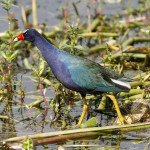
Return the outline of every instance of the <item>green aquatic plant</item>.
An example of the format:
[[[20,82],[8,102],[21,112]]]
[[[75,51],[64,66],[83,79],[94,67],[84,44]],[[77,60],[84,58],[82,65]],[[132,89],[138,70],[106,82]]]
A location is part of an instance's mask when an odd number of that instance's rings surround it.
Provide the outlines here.
[[[59,47],[61,49],[67,49],[65,48],[69,49],[70,53],[74,54],[75,55],[76,55],[81,51],[87,50],[86,49],[85,47],[78,44],[78,40],[79,34],[80,31],[78,27],[73,25],[67,24],[66,25],[67,29],[66,31],[67,39],[64,40],[60,42]]]
[[[14,2],[15,1],[6,0],[1,1],[0,4],[4,7],[2,7],[7,13],[8,26],[9,28],[8,33],[9,37],[8,35],[8,39],[7,41],[3,41],[3,39],[0,43],[0,53],[1,57],[0,68],[2,74],[0,76],[1,82],[4,82],[6,88],[9,95],[11,95],[12,91],[11,82],[13,81],[11,81],[13,77],[12,76],[12,66],[13,66],[12,64],[13,62],[16,58],[19,52],[19,50],[16,50],[13,48],[14,44],[12,44],[13,36],[11,28],[11,23],[17,20],[15,19],[11,19],[10,16],[10,11],[11,7],[15,7]],[[14,66],[13,69],[15,69]]]

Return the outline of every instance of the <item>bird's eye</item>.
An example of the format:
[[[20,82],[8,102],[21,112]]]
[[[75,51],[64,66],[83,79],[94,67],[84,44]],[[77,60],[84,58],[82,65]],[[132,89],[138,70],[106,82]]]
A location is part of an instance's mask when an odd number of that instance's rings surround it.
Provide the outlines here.
[[[27,32],[23,34],[25,34],[26,37],[28,34]]]

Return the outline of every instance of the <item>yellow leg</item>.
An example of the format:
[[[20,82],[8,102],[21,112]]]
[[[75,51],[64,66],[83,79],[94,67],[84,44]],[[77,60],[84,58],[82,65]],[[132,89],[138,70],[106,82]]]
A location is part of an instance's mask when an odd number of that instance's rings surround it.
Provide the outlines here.
[[[120,124],[123,125],[124,125],[124,121],[125,122],[128,124],[132,124],[126,120],[122,115],[119,108],[116,98],[112,95],[105,94],[106,96],[110,98],[113,102],[117,112],[119,120],[120,120]]]
[[[83,103],[84,101],[83,111],[79,121],[77,125],[77,126],[81,125],[82,122],[87,111],[88,107],[86,102],[86,98],[84,97],[82,97]]]

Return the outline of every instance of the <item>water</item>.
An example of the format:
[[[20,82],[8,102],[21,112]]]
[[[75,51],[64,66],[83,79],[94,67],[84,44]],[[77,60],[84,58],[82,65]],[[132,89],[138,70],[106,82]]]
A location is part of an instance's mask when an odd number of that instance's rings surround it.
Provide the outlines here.
[[[77,124],[77,120],[82,112],[82,101],[76,101],[73,106],[71,111],[67,115],[64,108],[68,105],[63,104],[62,108],[62,112],[60,112],[59,120],[51,124],[51,119],[53,119],[55,115],[54,111],[52,109],[48,109],[47,115],[44,108],[45,107],[43,102],[39,107],[34,107],[29,110],[26,106],[37,99],[42,99],[41,93],[38,87],[38,83],[35,82],[29,78],[33,72],[31,71],[27,71],[23,75],[22,89],[25,88],[25,98],[23,98],[23,105],[21,105],[21,99],[20,95],[14,96],[12,100],[13,102],[11,106],[8,106],[6,101],[1,102],[0,107],[0,115],[9,116],[9,119],[1,119],[1,124],[0,129],[1,133],[0,140],[6,139],[12,137],[27,135],[38,133],[49,132],[54,131],[56,132],[61,130],[62,125],[61,121],[66,121],[68,128],[73,125]],[[87,145],[93,145],[89,148],[102,149],[107,149],[107,146],[115,146],[120,145],[121,148],[116,147],[111,149],[136,149],[141,150],[148,144],[147,140],[143,141],[141,135],[149,134],[149,130],[145,130],[145,131],[141,133],[135,132],[126,133],[122,134],[116,134],[118,133],[107,135],[99,136],[95,138],[89,138],[85,140],[80,140],[61,143],[66,145],[65,149],[80,149],[77,147],[73,148],[73,146],[67,148],[67,145],[76,145],[80,144]],[[45,1],[36,0],[39,7],[37,10],[38,22],[40,23],[45,22],[49,26],[53,26],[58,25],[60,22],[59,16],[62,14],[58,10],[61,6],[65,6],[65,1],[57,0],[43,0]],[[90,101],[92,107],[90,117],[95,116],[99,122],[99,126],[111,125],[111,122],[114,118],[107,115],[95,113],[93,109],[98,108],[99,100],[95,101]],[[106,4],[102,3],[102,13],[106,15],[114,15],[121,12],[122,9],[126,8],[127,0],[123,0],[122,4]],[[19,1],[17,1],[19,7],[12,8],[11,10],[15,15],[18,20],[18,22],[20,29],[24,30],[24,29],[21,17],[21,11]],[[84,1],[82,1],[77,5],[81,19],[87,21],[87,11],[84,4]],[[73,9],[72,2],[77,2],[77,0],[69,0],[69,14],[73,15],[71,21],[74,25],[76,22],[76,16]],[[55,93],[53,88],[49,87],[45,94],[47,100],[49,103],[54,96],[55,98]],[[0,20],[0,32],[8,31],[8,25],[7,21]],[[48,149],[57,149],[59,144],[48,144]],[[138,7],[137,0],[132,1],[130,7],[134,8]],[[25,6],[31,8],[31,0],[23,1]],[[0,16],[5,18],[6,14],[5,11],[0,7]],[[42,146],[36,146],[36,149],[38,150],[47,149]],[[18,69],[17,79],[19,83],[21,74]],[[32,22],[32,16],[29,17],[29,22]],[[90,13],[93,14],[93,8]],[[85,149],[85,145],[81,148]],[[19,91],[19,88],[15,89]]]
[[[40,1],[42,0],[37,0],[37,6],[39,6],[37,10],[37,14],[38,22],[41,23],[45,22],[48,26],[54,26],[59,24],[60,22],[59,16],[63,14],[62,13],[60,10],[61,6],[64,6],[65,8],[65,0],[48,0]],[[105,15],[114,15],[121,12],[122,10],[126,9],[127,4],[127,0],[123,0],[122,3],[118,3],[106,4],[102,3],[102,13]],[[74,9],[72,5],[72,2],[76,3],[78,4],[75,6],[77,6],[81,19],[87,21],[87,11],[85,6],[84,1],[80,1],[80,3],[77,3],[79,1],[77,0],[69,0],[69,14],[72,15],[72,20],[70,21],[74,24],[75,24],[77,20],[76,15],[74,11]],[[18,7],[13,7],[11,8],[11,12],[13,12],[18,20],[19,27],[22,29],[24,29],[22,21],[21,10],[20,4],[19,1],[16,1],[18,5],[16,6]],[[0,6],[1,18],[5,17],[5,20],[1,20],[0,27],[0,32],[7,31],[8,29],[7,15],[5,11],[3,9],[2,11],[2,6]],[[25,0],[27,1],[23,1],[25,8],[32,8],[32,2],[29,0]],[[131,1],[130,6],[132,8],[137,8],[138,6],[137,0],[133,0],[135,1]],[[91,14],[93,14],[94,11],[92,6],[90,5],[91,10]],[[32,22],[32,15],[30,15],[29,20],[29,22]]]

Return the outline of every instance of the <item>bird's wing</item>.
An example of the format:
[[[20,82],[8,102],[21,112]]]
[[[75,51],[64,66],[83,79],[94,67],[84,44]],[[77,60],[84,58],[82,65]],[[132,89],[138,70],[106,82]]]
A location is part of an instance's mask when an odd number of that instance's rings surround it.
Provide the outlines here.
[[[83,88],[87,90],[98,91],[104,92],[109,91],[108,88],[110,87],[114,87],[114,84],[110,78],[108,76],[106,71],[106,75],[104,72],[105,69],[101,66],[103,68],[100,68],[100,65],[92,62],[85,59],[82,59],[82,61],[79,60],[74,62],[75,61],[71,61],[70,65],[69,63],[68,65],[68,69],[71,75],[72,80],[78,85]]]
[[[107,69],[100,65],[87,59],[80,57],[71,55],[67,53],[67,54],[63,52],[63,54],[61,54],[60,60],[68,70],[71,78],[76,84],[85,90],[89,91],[102,92],[112,92],[129,91],[130,87],[130,85],[121,81],[118,81],[119,78],[120,80],[122,76],[108,69]]]

